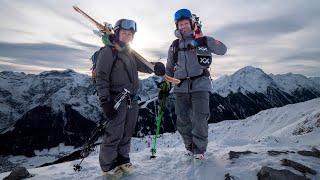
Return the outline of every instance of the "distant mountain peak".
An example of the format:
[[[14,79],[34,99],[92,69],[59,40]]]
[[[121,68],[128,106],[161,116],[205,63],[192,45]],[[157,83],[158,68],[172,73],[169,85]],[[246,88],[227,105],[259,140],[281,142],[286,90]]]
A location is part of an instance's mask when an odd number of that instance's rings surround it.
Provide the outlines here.
[[[213,92],[217,93],[223,96],[227,96],[229,93],[234,92],[232,93],[240,92],[244,93],[249,92],[253,92],[251,93],[258,92],[262,93],[266,92],[268,87],[270,86],[275,87],[275,84],[270,76],[267,75],[262,69],[251,66],[247,66],[245,67],[240,69],[233,74],[229,76],[224,76],[214,81],[213,82],[214,86],[213,87]]]
[[[299,74],[295,74],[290,72],[285,74],[276,74],[278,75],[270,74],[266,74],[262,69],[251,66],[247,66],[240,69],[231,75],[227,75],[213,81],[213,92],[218,94],[224,97],[228,96],[231,92],[234,93],[240,92],[245,94],[248,93],[266,93],[269,87],[271,87],[275,89],[279,89],[287,93],[292,93],[298,89],[305,88],[316,91],[320,91],[319,80],[317,77],[309,78],[303,75]]]

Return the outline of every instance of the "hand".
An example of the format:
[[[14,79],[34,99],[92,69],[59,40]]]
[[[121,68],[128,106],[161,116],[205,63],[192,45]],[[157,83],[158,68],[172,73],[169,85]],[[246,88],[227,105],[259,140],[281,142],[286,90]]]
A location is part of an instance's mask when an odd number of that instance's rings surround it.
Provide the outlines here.
[[[169,96],[170,95],[169,91],[166,91],[160,90],[158,94],[158,99],[160,100]]]
[[[203,34],[201,30],[198,26],[199,25],[195,25],[195,28],[194,33],[195,39],[203,37]]]
[[[158,99],[160,100],[169,96],[170,95],[170,91],[171,87],[170,83],[166,82],[167,81],[163,81],[161,82],[157,85],[160,90],[158,94]]]
[[[160,62],[156,62],[154,66],[154,71],[155,75],[160,76],[164,76],[165,74],[165,68],[164,64]]]
[[[112,101],[108,101],[108,102],[102,104],[102,108],[104,113],[107,117],[109,119],[111,119],[115,118],[116,114],[117,116],[117,111],[113,108],[114,104]]]

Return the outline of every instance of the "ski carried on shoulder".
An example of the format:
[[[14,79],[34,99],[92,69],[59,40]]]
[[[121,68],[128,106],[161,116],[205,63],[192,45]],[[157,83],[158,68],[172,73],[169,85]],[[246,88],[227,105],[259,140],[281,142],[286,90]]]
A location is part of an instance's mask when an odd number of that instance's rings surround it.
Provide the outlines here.
[[[77,6],[73,6],[73,9],[82,15],[86,18],[98,28],[101,33],[112,34],[114,34],[113,28],[111,24],[107,23],[103,23],[106,25],[102,25],[102,24],[98,22],[82,10],[78,7]],[[149,68],[150,71],[154,72],[154,65],[150,62],[147,60],[137,52],[135,50],[131,49],[132,54],[136,57],[136,59],[142,63]],[[181,80],[177,79],[176,79],[165,74],[164,79],[167,81],[173,84],[179,84]],[[120,46],[118,44],[114,43],[115,48],[118,50],[120,50]]]

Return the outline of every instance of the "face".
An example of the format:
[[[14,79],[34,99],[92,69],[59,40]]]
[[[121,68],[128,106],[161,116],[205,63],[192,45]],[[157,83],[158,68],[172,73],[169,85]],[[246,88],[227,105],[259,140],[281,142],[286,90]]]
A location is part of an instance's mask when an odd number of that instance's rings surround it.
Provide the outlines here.
[[[185,20],[178,21],[178,29],[183,33],[190,32],[191,30],[191,25],[189,20],[187,19],[183,19]]]
[[[119,32],[119,40],[125,43],[128,43],[132,41],[133,39],[133,32],[131,30],[127,30],[121,29]]]

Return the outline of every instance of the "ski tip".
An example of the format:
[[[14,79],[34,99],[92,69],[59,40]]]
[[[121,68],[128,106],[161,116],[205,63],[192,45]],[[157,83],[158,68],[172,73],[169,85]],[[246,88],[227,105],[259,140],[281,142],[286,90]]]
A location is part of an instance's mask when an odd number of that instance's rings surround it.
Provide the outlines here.
[[[80,9],[75,5],[72,6],[74,10],[78,11]]]

